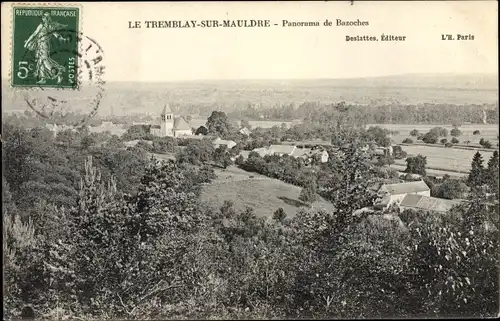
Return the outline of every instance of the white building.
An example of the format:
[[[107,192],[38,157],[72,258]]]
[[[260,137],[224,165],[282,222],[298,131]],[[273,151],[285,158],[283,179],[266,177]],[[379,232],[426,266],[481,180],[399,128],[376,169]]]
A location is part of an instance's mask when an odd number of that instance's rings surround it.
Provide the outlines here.
[[[231,140],[223,140],[218,137],[218,138],[213,141],[212,144],[213,144],[215,148],[217,148],[222,145],[224,145],[228,148],[226,149],[231,149],[237,145],[236,142],[235,142]]]
[[[378,208],[387,208],[394,204],[398,205],[402,202],[406,195],[410,194],[414,194],[419,195],[430,197],[430,189],[425,182],[421,181],[413,181],[415,182],[410,182],[391,184],[385,184],[381,186],[378,192],[378,198],[375,203],[374,206]]]
[[[151,126],[151,134],[161,137],[167,137],[165,136],[173,137],[177,137],[181,136],[192,135],[192,129],[183,117],[179,116],[174,117],[174,116],[168,104],[167,104],[162,111],[160,121],[160,125],[155,125]]]

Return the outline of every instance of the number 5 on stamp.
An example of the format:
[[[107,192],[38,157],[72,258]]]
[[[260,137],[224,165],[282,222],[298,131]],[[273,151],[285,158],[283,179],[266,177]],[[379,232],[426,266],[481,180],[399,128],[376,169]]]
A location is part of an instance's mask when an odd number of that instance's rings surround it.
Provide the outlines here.
[[[79,8],[75,7],[55,7],[15,6],[13,10],[12,64],[11,83],[13,87],[42,87],[65,88],[76,88],[78,84],[78,60]]]

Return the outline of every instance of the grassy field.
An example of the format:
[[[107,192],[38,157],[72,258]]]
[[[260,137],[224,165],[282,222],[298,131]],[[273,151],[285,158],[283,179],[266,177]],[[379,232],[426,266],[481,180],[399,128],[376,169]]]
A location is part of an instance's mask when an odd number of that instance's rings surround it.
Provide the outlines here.
[[[282,206],[288,217],[292,217],[301,209],[306,207],[298,199],[301,188],[273,179],[268,178],[259,174],[246,172],[238,168],[232,166],[224,170],[216,170],[217,178],[211,184],[204,186],[202,194],[202,199],[208,206],[219,207],[227,200],[233,202],[236,209],[243,210],[248,206],[254,209],[256,215],[260,217],[272,217],[272,213]],[[314,209],[334,210],[332,204],[322,199],[313,204]]]
[[[445,170],[447,169],[456,171],[467,172],[470,170],[473,156],[476,152],[475,150],[471,150],[425,146],[412,145],[410,146],[403,146],[403,150],[407,152],[409,156],[415,156],[419,154],[427,157],[427,165],[429,168]],[[494,152],[484,152],[480,152],[483,157],[484,165],[485,165]],[[404,159],[401,160],[396,160],[396,164],[403,165],[407,165]]]
[[[462,143],[467,140],[470,141],[470,145],[478,145],[479,140],[483,138],[490,141],[495,147],[498,142],[497,137],[499,133],[499,129],[498,124],[469,124],[458,127],[462,133],[457,139]],[[417,129],[422,134],[424,134],[434,127],[442,127],[447,129],[449,133],[453,127],[452,125],[434,124],[436,125],[405,124],[371,124],[367,127],[374,126],[380,126],[380,127],[400,132],[392,135],[391,138],[395,143],[401,143],[406,138],[412,138],[415,142],[417,137],[410,137],[410,130]],[[481,135],[473,135],[474,130],[479,130]],[[448,142],[452,139],[452,135],[447,135]]]

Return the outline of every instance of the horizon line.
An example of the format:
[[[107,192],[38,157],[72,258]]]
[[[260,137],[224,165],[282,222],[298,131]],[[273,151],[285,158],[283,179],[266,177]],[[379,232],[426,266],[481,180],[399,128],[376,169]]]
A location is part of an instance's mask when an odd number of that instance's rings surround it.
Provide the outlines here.
[[[141,81],[133,80],[105,80],[106,83],[114,82],[117,83],[164,83],[189,82],[195,82],[240,81],[301,81],[324,80],[351,80],[364,79],[387,78],[392,77],[415,76],[421,76],[425,75],[430,76],[470,76],[474,75],[476,76],[480,75],[485,76],[498,76],[499,72],[447,72],[441,73],[423,72],[408,73],[373,76],[338,77],[329,77],[307,78],[231,78],[217,79],[213,78],[203,79],[190,79],[168,80],[145,80]],[[9,78],[2,78],[2,85],[4,81],[10,83]]]

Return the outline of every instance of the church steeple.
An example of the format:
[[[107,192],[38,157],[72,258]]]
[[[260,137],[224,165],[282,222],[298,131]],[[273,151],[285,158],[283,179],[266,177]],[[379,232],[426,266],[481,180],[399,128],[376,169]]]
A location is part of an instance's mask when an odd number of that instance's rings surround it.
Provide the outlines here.
[[[166,104],[163,109],[162,113],[161,114],[161,126],[160,124],[162,135],[165,136],[173,136],[173,128],[174,120],[172,112],[168,104]]]
[[[172,112],[169,106],[169,104],[166,104],[164,107],[164,108],[161,115],[173,114],[172,113]]]

